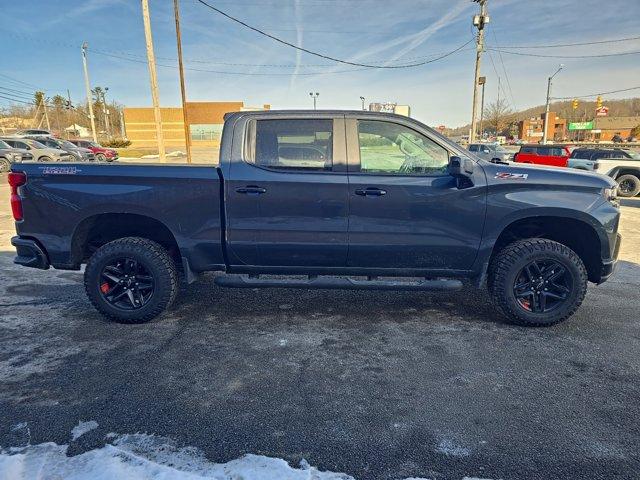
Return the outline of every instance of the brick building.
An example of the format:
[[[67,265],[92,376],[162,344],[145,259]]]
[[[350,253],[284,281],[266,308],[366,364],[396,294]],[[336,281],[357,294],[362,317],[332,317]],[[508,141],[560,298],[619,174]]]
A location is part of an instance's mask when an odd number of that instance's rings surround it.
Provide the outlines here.
[[[595,141],[609,141],[616,135],[618,135],[624,139],[626,139],[631,135],[631,130],[640,124],[640,116],[631,116],[627,117],[595,117],[594,122],[593,130],[591,130],[591,139]]]
[[[518,123],[518,138],[530,143],[537,143],[541,141],[543,137],[544,127],[544,112],[538,117],[533,117],[523,120]],[[560,141],[566,138],[567,134],[567,124],[566,119],[557,116],[555,112],[549,112],[549,124],[547,130],[547,140],[553,140]]]
[[[269,110],[271,105],[264,105],[260,107],[246,107],[242,101],[236,102],[186,102],[188,121],[193,146],[218,147],[224,121],[223,118],[226,113],[245,110]],[[149,107],[133,108],[126,107],[124,111],[124,119],[127,138],[131,141],[133,147],[156,147],[156,132],[153,108]],[[161,107],[162,127],[166,147],[183,147],[185,143],[183,112],[181,107]]]

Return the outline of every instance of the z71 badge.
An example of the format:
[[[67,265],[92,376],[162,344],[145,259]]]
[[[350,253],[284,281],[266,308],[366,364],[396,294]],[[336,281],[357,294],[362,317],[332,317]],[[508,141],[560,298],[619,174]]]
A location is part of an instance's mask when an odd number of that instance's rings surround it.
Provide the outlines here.
[[[495,176],[494,178],[498,179],[509,180],[525,180],[528,178],[528,174],[522,173],[499,172],[498,172]]]

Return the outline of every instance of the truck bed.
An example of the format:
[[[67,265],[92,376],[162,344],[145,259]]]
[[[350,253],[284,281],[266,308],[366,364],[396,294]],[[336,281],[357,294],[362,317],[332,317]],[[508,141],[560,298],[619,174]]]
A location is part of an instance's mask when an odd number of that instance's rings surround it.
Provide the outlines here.
[[[32,238],[44,247],[51,265],[57,268],[77,269],[88,252],[79,251],[77,245],[100,226],[109,224],[109,234],[116,234],[119,226],[136,227],[142,231],[160,224],[165,226],[167,241],[173,249],[172,254],[194,271],[213,270],[224,267],[221,232],[221,182],[218,169],[212,166],[95,164],[81,163],[25,163],[14,166],[13,170],[26,172],[28,183],[20,189],[23,200],[24,220],[17,222],[17,231],[21,238]]]

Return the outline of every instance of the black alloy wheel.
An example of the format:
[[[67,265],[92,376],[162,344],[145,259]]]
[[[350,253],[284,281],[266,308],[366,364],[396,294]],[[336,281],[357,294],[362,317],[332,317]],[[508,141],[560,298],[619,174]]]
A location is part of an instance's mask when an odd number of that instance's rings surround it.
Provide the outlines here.
[[[545,313],[553,311],[563,305],[569,297],[573,287],[573,280],[566,267],[556,260],[533,260],[522,268],[516,278],[513,288],[513,292],[519,305],[526,311],[536,313]]]
[[[619,183],[619,191],[623,194],[629,194],[634,190],[635,186],[634,182],[630,179],[626,179]]]
[[[150,300],[154,294],[155,286],[155,281],[149,269],[141,262],[135,259],[123,257],[113,260],[103,268],[100,277],[100,291],[104,300],[114,307],[123,310],[135,310],[144,307]]]

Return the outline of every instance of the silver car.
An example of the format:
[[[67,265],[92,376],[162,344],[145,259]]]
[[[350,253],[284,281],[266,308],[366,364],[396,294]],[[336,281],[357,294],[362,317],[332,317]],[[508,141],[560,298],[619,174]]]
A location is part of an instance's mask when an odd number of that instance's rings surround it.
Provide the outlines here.
[[[73,155],[64,150],[49,147],[35,140],[26,138],[8,138],[6,137],[1,139],[12,147],[29,151],[35,160],[40,162],[63,161],[73,161],[74,159]]]
[[[56,149],[65,151],[73,156],[72,161],[95,161],[95,156],[91,150],[84,148],[78,147],[70,142],[62,139],[41,137],[32,138],[32,139],[49,147]]]
[[[513,154],[498,144],[484,143],[473,143],[468,145],[468,150],[472,152],[476,155],[484,159],[493,163],[511,161],[513,160]]]
[[[10,170],[12,164],[14,163],[33,160],[33,155],[28,151],[21,149],[14,148],[9,145],[1,140],[0,141],[0,172],[5,172]]]

